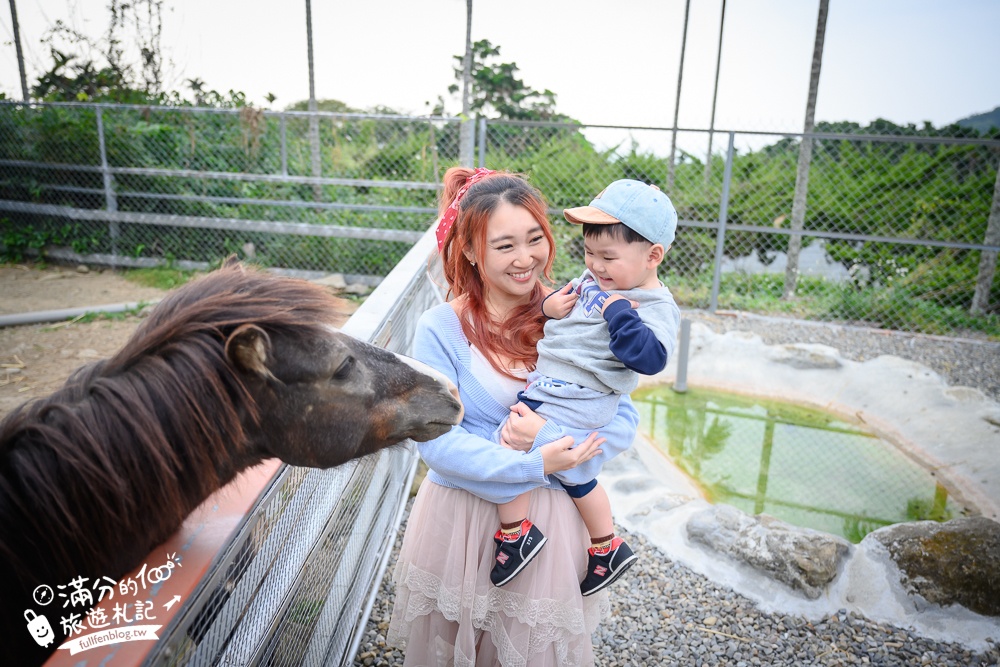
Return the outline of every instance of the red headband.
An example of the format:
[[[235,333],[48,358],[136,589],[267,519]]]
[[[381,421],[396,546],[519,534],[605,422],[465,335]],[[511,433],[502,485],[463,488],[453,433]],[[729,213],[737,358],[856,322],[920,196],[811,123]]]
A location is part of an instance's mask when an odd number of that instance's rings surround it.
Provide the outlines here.
[[[436,235],[439,252],[442,250],[446,236],[457,218],[458,214],[459,203],[470,187],[487,176],[497,173],[496,171],[484,168],[477,168],[472,175],[468,177],[464,185],[459,189],[454,198],[440,218],[436,231]]]

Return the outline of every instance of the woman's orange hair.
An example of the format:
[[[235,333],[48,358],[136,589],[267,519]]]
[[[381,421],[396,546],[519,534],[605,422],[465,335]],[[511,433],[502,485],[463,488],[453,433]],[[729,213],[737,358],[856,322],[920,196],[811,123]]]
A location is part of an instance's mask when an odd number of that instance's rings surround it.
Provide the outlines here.
[[[488,313],[486,303],[489,287],[483,280],[477,268],[469,262],[464,252],[468,247],[480,265],[485,254],[488,221],[493,212],[504,202],[525,208],[539,224],[549,244],[548,257],[543,272],[545,279],[552,282],[551,270],[555,254],[555,243],[546,214],[547,207],[541,194],[519,175],[498,172],[484,177],[470,187],[460,201],[458,218],[447,233],[440,251],[450,296],[466,296],[465,317],[461,318],[463,330],[470,342],[486,355],[494,369],[506,376],[514,378],[509,369],[503,367],[496,358],[499,353],[533,371],[537,360],[536,344],[542,338],[545,319],[541,311],[541,302],[551,290],[539,281],[534,287],[527,301],[511,310],[503,321],[495,321]],[[439,213],[443,213],[474,171],[470,168],[452,167],[444,175],[444,188],[440,196]]]

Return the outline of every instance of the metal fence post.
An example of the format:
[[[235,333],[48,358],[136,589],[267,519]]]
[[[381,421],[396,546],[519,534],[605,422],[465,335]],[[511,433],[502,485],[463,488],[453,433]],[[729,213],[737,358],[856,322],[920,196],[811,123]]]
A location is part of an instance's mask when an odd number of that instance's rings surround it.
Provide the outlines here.
[[[689,355],[691,320],[685,318],[681,320],[681,325],[679,338],[677,371],[675,381],[672,388],[676,393],[683,393],[687,391],[687,374]]]
[[[279,116],[280,122],[280,148],[281,172],[283,176],[288,176],[287,136],[287,127],[286,116],[283,114]]]
[[[716,243],[712,285],[709,310],[715,313],[718,303],[718,297],[721,281],[721,270],[723,258],[726,225],[728,213],[728,204],[734,154],[734,144],[735,132],[730,131],[727,152],[720,205],[719,222]]]
[[[486,124],[487,122],[485,117],[480,117],[479,122],[479,137],[478,141],[479,155],[479,168],[485,168],[486,150],[486,132],[487,128]]]
[[[99,105],[96,109],[96,116],[102,177],[107,211],[114,212],[118,210],[113,178],[109,168],[103,122],[103,109]],[[111,243],[112,269],[117,267],[116,259],[118,255],[118,240],[120,236],[120,227],[118,221],[109,221],[109,234]]]
[[[459,164],[464,167],[472,167],[475,160],[475,120],[470,118],[466,118],[461,121],[460,128]]]

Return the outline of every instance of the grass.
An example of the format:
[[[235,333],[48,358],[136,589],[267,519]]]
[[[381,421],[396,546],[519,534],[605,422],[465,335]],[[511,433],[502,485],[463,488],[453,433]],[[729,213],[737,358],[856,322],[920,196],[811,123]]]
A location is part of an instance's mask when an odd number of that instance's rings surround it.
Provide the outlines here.
[[[978,335],[1000,342],[1000,314],[973,316],[965,308],[940,304],[928,299],[920,298],[899,287],[861,287],[815,278],[801,277],[798,282],[796,295],[790,299],[783,299],[783,275],[723,274],[718,299],[718,309],[747,311],[762,314],[788,316],[806,320],[838,322],[935,335],[954,336]],[[665,280],[681,307],[705,308],[709,305],[711,290],[711,276],[703,272],[693,276],[668,276]]]
[[[138,316],[141,312],[148,304],[147,302],[138,302],[136,307],[114,312],[90,312],[79,315],[71,319],[47,326],[43,330],[48,331],[78,323],[84,324],[99,321],[123,321],[135,316]]]
[[[135,308],[130,308],[116,312],[92,312],[86,313],[73,320],[77,322],[86,323],[97,321],[120,321],[125,320],[131,317],[138,316],[149,303],[143,302],[139,302]]]
[[[168,266],[125,270],[124,277],[129,281],[145,287],[151,287],[166,290],[170,290],[183,285],[197,275],[198,272],[178,269]]]

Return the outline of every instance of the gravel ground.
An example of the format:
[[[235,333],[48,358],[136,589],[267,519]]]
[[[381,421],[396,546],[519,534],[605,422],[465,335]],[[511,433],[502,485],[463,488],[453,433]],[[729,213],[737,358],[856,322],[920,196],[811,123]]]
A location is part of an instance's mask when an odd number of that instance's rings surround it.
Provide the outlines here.
[[[873,622],[853,613],[839,613],[819,621],[809,621],[800,617],[762,612],[752,601],[674,562],[645,538],[618,527],[618,531],[642,557],[612,588],[612,616],[597,629],[594,638],[596,664],[604,667],[691,666],[746,666],[859,665],[961,667],[1000,665],[1000,644],[993,643],[987,651],[975,652],[959,644],[937,642],[914,635],[907,630]],[[398,538],[354,663],[355,667],[403,665],[403,653],[384,644],[394,597],[390,573],[401,543]]]
[[[854,665],[961,667],[1000,665],[1000,637],[994,638],[988,650],[977,652],[955,643],[937,642],[920,637],[908,630],[874,622],[853,613],[842,612],[817,622],[783,614],[763,612],[750,600],[674,562],[641,536],[618,529],[642,558],[612,590],[612,616],[599,627],[594,637],[596,664],[606,667],[647,666]],[[975,387],[994,400],[1000,401],[1000,343],[950,339],[731,313],[685,312],[685,316],[720,333],[737,330],[756,332],[768,344],[803,342],[826,344],[839,350],[844,358],[861,361],[889,353],[922,363],[939,373],[949,384]],[[354,665],[402,665],[403,654],[384,645],[393,599],[391,570],[400,545],[398,538]]]

